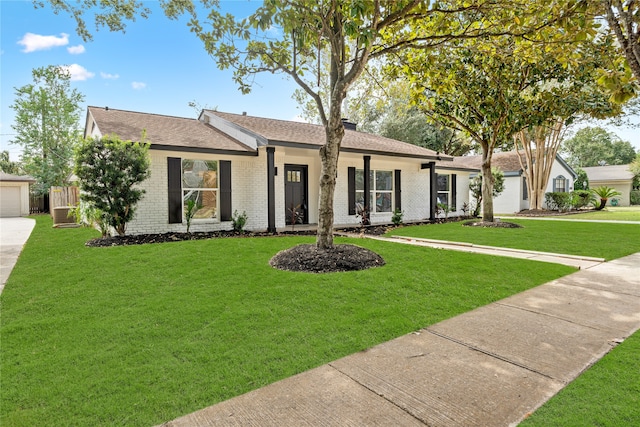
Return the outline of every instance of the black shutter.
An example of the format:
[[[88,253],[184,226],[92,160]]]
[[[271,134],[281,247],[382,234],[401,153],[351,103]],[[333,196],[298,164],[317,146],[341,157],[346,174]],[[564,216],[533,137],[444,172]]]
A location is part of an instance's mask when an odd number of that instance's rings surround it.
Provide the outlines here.
[[[231,161],[219,161],[220,187],[220,221],[230,221],[232,218],[232,205],[231,182]]]
[[[348,215],[355,215],[356,213],[356,180],[355,176],[356,176],[356,167],[348,167]]]
[[[181,159],[179,158],[167,157],[168,165],[168,215],[169,223],[182,223],[182,188],[181,183],[182,179],[181,166]]]
[[[401,207],[401,170],[395,170],[394,173],[394,189],[395,195],[394,193],[395,201],[395,209],[399,210],[403,209]]]
[[[450,208],[453,213],[457,210],[457,202],[456,204],[457,196],[457,175],[452,173],[451,178],[451,204]]]

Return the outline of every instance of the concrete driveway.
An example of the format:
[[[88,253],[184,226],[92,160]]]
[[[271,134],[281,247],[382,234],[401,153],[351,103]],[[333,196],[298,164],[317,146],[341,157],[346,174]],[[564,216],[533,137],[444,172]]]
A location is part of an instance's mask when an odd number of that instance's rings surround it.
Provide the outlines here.
[[[27,218],[15,217],[17,218],[0,218],[0,294],[4,288],[4,286],[10,275],[12,270],[15,265],[24,245],[28,239],[35,225],[35,219]]]

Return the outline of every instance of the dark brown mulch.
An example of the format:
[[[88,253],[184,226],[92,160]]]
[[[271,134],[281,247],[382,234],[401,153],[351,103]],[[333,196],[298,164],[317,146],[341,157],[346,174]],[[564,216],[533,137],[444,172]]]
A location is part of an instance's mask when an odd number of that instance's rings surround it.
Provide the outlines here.
[[[367,249],[356,245],[342,244],[334,245],[333,249],[318,249],[315,244],[301,244],[279,252],[269,262],[272,267],[283,270],[304,272],[319,273],[338,272],[362,270],[370,268],[384,265],[385,261],[381,256]]]
[[[463,226],[483,227],[486,228],[523,228],[521,225],[513,223],[501,221],[488,222],[482,221],[468,221],[463,223]]]
[[[243,232],[229,231],[201,232],[189,233],[182,233],[174,232],[158,234],[148,234],[117,236],[92,239],[85,243],[86,246],[93,247],[105,247],[127,245],[134,245],[152,243],[160,243],[190,240],[196,240],[232,237],[240,238],[249,237],[266,237],[292,235],[316,235],[315,231],[306,231],[285,231],[277,233],[257,232],[241,231]]]

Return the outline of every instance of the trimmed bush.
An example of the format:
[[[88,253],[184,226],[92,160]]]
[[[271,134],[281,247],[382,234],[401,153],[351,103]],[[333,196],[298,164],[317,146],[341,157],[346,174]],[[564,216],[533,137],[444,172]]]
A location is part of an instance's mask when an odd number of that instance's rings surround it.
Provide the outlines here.
[[[631,205],[640,205],[640,190],[632,190],[630,194],[630,201]]]
[[[549,192],[545,194],[545,203],[548,209],[552,210],[556,210],[562,212],[566,212],[571,208],[572,202],[572,197],[571,193],[565,192]]]

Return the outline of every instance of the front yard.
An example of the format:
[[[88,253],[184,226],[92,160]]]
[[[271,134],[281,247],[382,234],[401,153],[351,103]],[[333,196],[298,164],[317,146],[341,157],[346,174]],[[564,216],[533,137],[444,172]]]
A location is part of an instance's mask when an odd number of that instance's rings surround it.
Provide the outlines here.
[[[385,258],[387,266],[357,272],[325,274],[292,273],[273,269],[267,263],[276,252],[302,242],[312,242],[314,237],[231,238],[107,248],[87,248],[83,243],[98,233],[87,229],[52,229],[49,217],[41,216],[0,298],[2,321],[1,424],[14,426],[79,425],[93,426],[130,425],[155,425],[470,310],[575,271],[569,267],[529,261],[443,251],[367,240],[347,240],[375,250]]]

